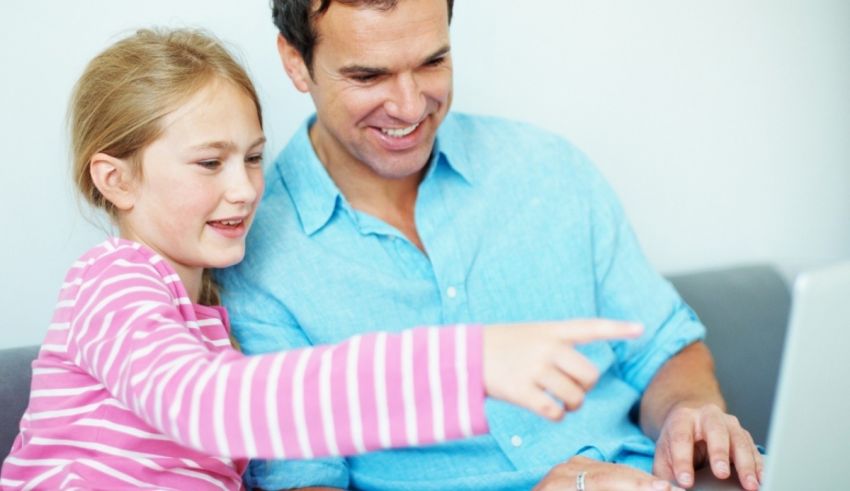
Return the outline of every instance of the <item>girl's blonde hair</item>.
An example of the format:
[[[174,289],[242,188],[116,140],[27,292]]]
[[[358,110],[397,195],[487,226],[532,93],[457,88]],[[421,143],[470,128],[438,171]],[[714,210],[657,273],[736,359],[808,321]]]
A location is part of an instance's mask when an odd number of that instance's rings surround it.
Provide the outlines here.
[[[135,175],[141,176],[141,151],[160,136],[164,129],[161,124],[163,118],[216,78],[226,80],[242,88],[254,103],[262,126],[261,108],[255,89],[246,71],[214,36],[199,30],[187,29],[142,29],[110,46],[89,63],[74,88],[69,109],[73,174],[77,189],[85,200],[94,207],[105,210],[113,220],[117,219],[116,209],[99,191],[91,178],[89,170],[90,160],[97,152],[130,161]],[[218,304],[218,294],[209,271],[204,271],[204,283],[200,303]]]

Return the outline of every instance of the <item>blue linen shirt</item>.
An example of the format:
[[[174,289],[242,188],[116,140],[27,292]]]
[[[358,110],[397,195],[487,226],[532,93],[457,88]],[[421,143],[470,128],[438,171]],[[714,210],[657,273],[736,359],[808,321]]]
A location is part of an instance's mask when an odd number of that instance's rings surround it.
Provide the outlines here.
[[[586,156],[562,138],[527,125],[494,118],[450,113],[442,124],[416,201],[415,222],[427,256],[391,226],[350,206],[315,155],[307,132],[315,117],[308,119],[267,171],[267,189],[248,240],[245,261],[220,273],[224,303],[230,310],[234,335],[247,354],[341,341],[358,333],[381,330],[394,331],[420,325],[479,322],[486,323],[601,317],[643,321],[646,333],[636,341],[596,342],[578,348],[601,370],[601,379],[578,410],[555,424],[514,405],[491,399],[486,404],[490,435],[428,447],[382,451],[359,456],[308,461],[253,461],[245,477],[247,485],[273,489],[315,485],[382,490],[529,489],[555,465],[578,454],[606,461],[630,464],[649,471],[655,444],[640,431],[629,415],[658,368],[683,347],[705,336],[703,327],[667,281],[658,275],[645,259],[615,195]]]

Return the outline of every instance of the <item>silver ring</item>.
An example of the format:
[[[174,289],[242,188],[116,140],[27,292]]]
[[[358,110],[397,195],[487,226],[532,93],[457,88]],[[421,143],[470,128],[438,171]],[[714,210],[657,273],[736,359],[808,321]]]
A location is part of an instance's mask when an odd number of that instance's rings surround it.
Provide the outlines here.
[[[576,480],[576,491],[586,491],[585,486],[585,478],[587,473],[584,470],[577,475]]]

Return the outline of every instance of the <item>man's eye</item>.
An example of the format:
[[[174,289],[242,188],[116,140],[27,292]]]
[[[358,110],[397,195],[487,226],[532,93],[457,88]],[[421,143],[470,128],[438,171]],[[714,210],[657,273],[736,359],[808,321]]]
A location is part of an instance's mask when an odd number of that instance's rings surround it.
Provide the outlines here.
[[[211,170],[219,168],[221,164],[222,163],[218,160],[204,160],[202,161],[198,161],[197,164],[202,167],[206,169],[211,169]]]
[[[362,74],[360,75],[353,75],[352,74],[351,79],[359,83],[367,83],[376,80],[377,76],[378,75],[372,74]]]
[[[439,66],[440,65],[444,63],[446,58],[444,57],[440,57],[435,59],[427,61],[426,65],[433,67]]]

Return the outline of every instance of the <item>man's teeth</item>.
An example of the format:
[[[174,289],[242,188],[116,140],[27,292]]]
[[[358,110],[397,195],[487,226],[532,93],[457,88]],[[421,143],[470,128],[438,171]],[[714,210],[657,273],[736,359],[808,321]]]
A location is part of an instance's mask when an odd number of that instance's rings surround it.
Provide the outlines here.
[[[392,137],[397,138],[403,137],[413,132],[419,125],[419,122],[413,125],[405,128],[381,128],[381,131],[385,134]]]

